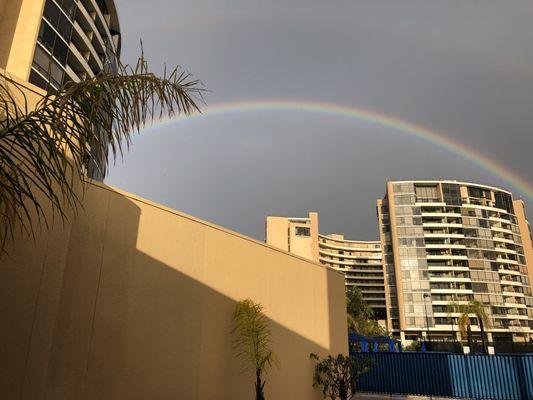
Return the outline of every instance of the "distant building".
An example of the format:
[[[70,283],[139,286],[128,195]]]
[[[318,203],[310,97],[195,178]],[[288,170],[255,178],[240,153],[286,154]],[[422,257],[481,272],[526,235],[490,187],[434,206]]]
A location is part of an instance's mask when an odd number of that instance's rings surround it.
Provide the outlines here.
[[[377,317],[385,322],[387,318],[387,310],[382,260],[381,241],[361,241],[345,239],[342,234],[335,234],[323,235],[319,233],[318,213],[310,212],[307,217],[301,218],[269,216],[266,220],[266,243],[313,261],[322,263],[322,264],[344,273],[347,287],[357,286],[361,289],[365,299],[376,313]]]
[[[483,303],[491,321],[488,331],[494,340],[527,341],[533,332],[533,302],[530,281],[533,271],[533,251],[530,228],[525,216],[524,202],[513,199],[512,194],[502,189],[477,184],[452,181],[403,181],[388,183],[385,198],[378,201],[378,215],[390,309],[390,324],[394,333],[411,340],[429,331],[432,338],[450,339],[459,331],[457,321],[460,314],[449,307],[475,300]],[[479,332],[477,321],[473,318],[473,332]]]
[[[331,234],[329,235],[319,235],[319,259],[321,263],[345,274],[346,284],[347,288],[355,286],[360,288],[366,301],[373,309],[379,320],[387,320],[387,313],[381,243],[378,241],[366,241],[350,240],[344,239],[344,236],[339,234]]]
[[[268,216],[266,220],[265,239],[266,243],[273,246],[315,262],[319,262],[318,229],[318,214],[315,212],[310,212],[307,217],[301,218]]]
[[[370,304],[392,333],[404,339],[412,340],[429,334],[433,340],[451,340],[459,337],[458,319],[461,315],[457,306],[476,300],[484,304],[491,323],[487,330],[490,340],[505,341],[527,341],[533,337],[533,299],[530,280],[533,276],[533,242],[530,225],[526,218],[524,201],[513,199],[511,193],[505,190],[478,184],[453,181],[401,181],[388,183],[385,197],[377,202],[380,241],[364,241],[348,240],[338,234],[323,235],[319,233],[318,214],[312,211],[306,218],[266,217],[266,243],[322,264],[344,273],[347,287],[355,285],[362,289],[365,300]],[[479,335],[478,321],[472,316],[474,335]]]

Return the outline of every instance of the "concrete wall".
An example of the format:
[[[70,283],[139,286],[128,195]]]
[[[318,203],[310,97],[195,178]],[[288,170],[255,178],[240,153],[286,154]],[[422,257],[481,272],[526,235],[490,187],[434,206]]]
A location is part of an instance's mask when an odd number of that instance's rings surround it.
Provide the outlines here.
[[[4,69],[10,74],[23,80],[27,80],[29,76],[40,25],[41,18],[44,7],[45,0],[0,0],[0,45],[0,68]]]
[[[265,242],[272,246],[285,251],[289,251],[289,222],[288,218],[282,217],[271,216],[267,216],[265,226]]]
[[[517,218],[523,247],[524,251],[524,255],[528,272],[530,282],[530,286],[533,286],[533,245],[531,233],[531,229],[527,217],[525,207],[525,202],[522,200],[514,200],[513,203],[515,214]]]
[[[311,386],[313,365],[308,356],[312,352],[336,354],[347,350],[343,275],[235,233],[99,184],[91,184],[85,194],[83,211],[64,227],[58,223],[50,233],[43,232],[36,241],[18,240],[8,246],[9,255],[0,260],[0,399],[249,399],[253,397],[253,376],[240,373],[240,364],[231,351],[231,318],[236,301],[249,297],[263,304],[270,321],[279,366],[267,376],[266,393],[268,399],[320,399],[320,392]]]
[[[319,263],[318,226],[318,214],[315,212],[309,212],[308,216],[310,221],[309,223],[301,224],[291,221],[289,229],[290,252],[294,254],[315,262]],[[296,227],[306,227],[310,229],[310,236],[308,237],[296,235]]]

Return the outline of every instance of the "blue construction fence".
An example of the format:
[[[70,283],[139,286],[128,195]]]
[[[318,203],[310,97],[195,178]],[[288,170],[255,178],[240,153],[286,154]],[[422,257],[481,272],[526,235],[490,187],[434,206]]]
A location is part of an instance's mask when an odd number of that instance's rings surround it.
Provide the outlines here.
[[[373,360],[373,365],[368,372],[361,377],[358,386],[358,391],[367,392],[450,397],[474,399],[518,400],[533,399],[533,354],[483,355],[468,355],[447,353],[383,352],[374,353],[356,353],[351,356],[361,359],[367,358]]]

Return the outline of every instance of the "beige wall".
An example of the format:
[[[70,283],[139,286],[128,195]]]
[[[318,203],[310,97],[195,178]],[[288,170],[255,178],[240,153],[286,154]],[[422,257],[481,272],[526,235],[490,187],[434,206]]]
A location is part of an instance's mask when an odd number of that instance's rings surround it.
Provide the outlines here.
[[[381,252],[383,257],[382,262],[385,295],[386,313],[387,318],[386,323],[386,329],[391,333],[393,329],[392,323],[391,306],[391,297],[389,281],[389,274],[387,270],[387,263],[385,257],[385,232],[383,232],[383,228],[381,223],[382,219],[382,214],[383,200],[378,198],[377,203],[377,207],[376,209],[377,213],[378,225],[381,247]]]
[[[402,275],[400,265],[399,248],[396,222],[396,213],[394,199],[393,182],[387,182],[387,195],[391,232],[391,240],[393,251],[396,284],[397,302],[398,306],[399,328],[401,330],[406,330],[406,325],[403,297],[403,292]]]
[[[14,76],[24,80],[28,79],[33,58],[41,18],[44,5],[44,0],[0,0],[0,44],[0,68],[4,69]]]
[[[311,212],[307,215],[310,221],[311,222],[307,223],[289,222],[289,233],[290,253],[297,255],[304,258],[319,263],[318,238],[318,214],[315,212]],[[305,227],[310,229],[310,237],[296,235],[296,227]]]
[[[312,257],[310,259],[315,262],[319,263],[319,231],[318,212],[310,212],[309,217],[311,221],[311,253]]]
[[[513,203],[515,214],[518,220],[523,249],[529,276],[530,283],[533,287],[533,245],[531,237],[530,225],[528,223],[525,207],[525,204],[523,200],[514,200]]]
[[[289,251],[289,222],[288,218],[282,217],[268,216],[266,219],[265,238],[265,242],[272,246],[285,251]]]
[[[231,352],[230,322],[236,301],[248,297],[263,304],[270,320],[279,367],[274,369],[267,378],[266,393],[270,399],[320,399],[320,392],[312,387],[312,364],[307,356],[312,352],[336,354],[347,350],[343,275],[232,232],[99,184],[90,184],[84,199],[84,209],[71,223],[38,237],[37,242],[19,241],[8,246],[9,256],[0,259],[0,319],[4,325],[0,332],[0,399],[248,399],[253,397],[253,377],[240,374],[240,365]]]

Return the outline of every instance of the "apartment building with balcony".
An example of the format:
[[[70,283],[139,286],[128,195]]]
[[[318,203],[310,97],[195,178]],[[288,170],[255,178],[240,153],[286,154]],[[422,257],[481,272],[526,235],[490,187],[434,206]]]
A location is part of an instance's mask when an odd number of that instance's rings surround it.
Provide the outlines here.
[[[335,270],[342,272],[345,276],[345,282],[347,289],[353,286],[360,288],[367,303],[372,307],[378,318],[385,324],[387,320],[387,310],[382,259],[381,241],[370,241],[348,240],[341,234],[332,234],[324,235],[319,233],[318,213],[310,212],[307,217],[299,218],[272,216],[268,216],[266,220],[266,232],[265,239],[266,243],[302,257],[322,264]]]
[[[460,315],[457,305],[476,300],[483,304],[490,319],[489,339],[529,341],[533,332],[533,302],[530,280],[533,260],[531,235],[523,201],[513,199],[512,194],[505,190],[478,184],[453,181],[399,181],[387,183],[386,196],[377,203],[379,224],[383,255],[389,310],[389,323],[394,333],[411,340],[429,334],[434,338],[450,339],[459,333],[457,322]],[[472,318],[474,332],[479,332],[477,321]]]
[[[120,50],[120,32],[117,14],[113,1],[99,0],[46,0],[43,5],[43,9],[30,73],[28,81],[46,90],[51,88],[56,89],[70,81],[76,82],[89,77],[94,77],[102,71],[117,71],[117,60]]]
[[[382,255],[381,245],[380,241],[369,241],[349,240],[344,238],[344,235],[340,234],[319,235],[319,260],[322,264],[344,273],[346,282],[347,289],[356,286],[360,288],[366,302],[371,306],[375,313],[378,320],[387,321],[387,312]]]
[[[0,49],[0,68],[14,77],[30,83],[46,91],[52,91],[58,89],[69,82],[75,82],[96,76],[102,72],[117,72],[121,43],[120,28],[114,0],[0,0],[0,42],[7,44]],[[102,180],[105,173],[105,167],[96,168],[96,163],[87,163],[87,174],[92,178]],[[93,154],[96,159],[103,160],[104,154]]]

